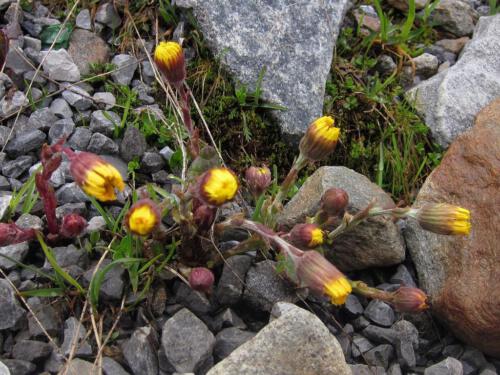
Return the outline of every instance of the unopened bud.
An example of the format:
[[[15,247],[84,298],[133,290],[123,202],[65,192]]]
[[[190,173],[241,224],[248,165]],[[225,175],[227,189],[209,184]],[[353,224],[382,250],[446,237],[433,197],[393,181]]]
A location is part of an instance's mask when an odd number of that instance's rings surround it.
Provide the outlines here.
[[[334,126],[334,119],[329,116],[324,116],[317,119],[312,123],[309,126],[299,145],[300,153],[306,158],[312,161],[318,161],[326,158],[335,149],[340,133],[340,129],[335,127]]]
[[[313,248],[319,246],[323,244],[325,240],[325,234],[319,226],[315,224],[296,224],[292,229],[289,234],[290,241],[296,246],[303,248]]]
[[[331,188],[326,190],[321,199],[321,209],[325,212],[330,216],[342,216],[344,213],[349,202],[349,197],[346,191],[342,189],[338,188]]]
[[[161,72],[170,84],[177,86],[183,82],[186,76],[185,61],[182,47],[176,42],[168,41],[170,42],[161,42],[156,48],[154,54],[154,61]]]
[[[439,203],[437,204],[428,204],[419,209],[413,209],[409,210],[407,215],[416,218],[420,226],[424,229],[438,234],[449,235],[469,235],[471,227],[470,218],[470,212],[466,209],[456,206],[444,203]]]
[[[204,230],[208,230],[212,225],[215,219],[216,209],[213,207],[205,205],[202,205],[195,209],[193,216],[195,224],[198,228]]]
[[[204,292],[210,292],[213,286],[215,280],[212,271],[207,268],[203,267],[197,267],[192,269],[189,278],[189,283],[192,289],[197,291]]]
[[[61,236],[68,238],[75,238],[79,236],[87,226],[87,221],[81,216],[77,214],[72,213],[64,216],[61,224],[60,231]]]
[[[409,287],[401,287],[392,293],[389,301],[394,307],[398,312],[403,312],[414,313],[421,312],[429,308],[429,306],[427,303],[427,295],[421,290],[417,288]]]
[[[266,167],[257,167],[251,166],[246,171],[245,178],[249,189],[253,196],[257,198],[264,193],[271,183],[271,171]]]
[[[332,264],[319,253],[316,251],[313,250],[304,252],[297,262],[297,276],[300,282],[314,292],[321,294],[329,295],[332,304],[339,305],[344,304],[352,289],[348,279]]]

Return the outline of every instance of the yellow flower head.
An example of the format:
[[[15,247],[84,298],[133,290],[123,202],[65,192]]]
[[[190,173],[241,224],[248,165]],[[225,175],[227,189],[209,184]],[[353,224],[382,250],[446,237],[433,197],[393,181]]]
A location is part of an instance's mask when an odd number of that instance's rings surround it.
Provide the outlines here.
[[[129,210],[125,218],[125,223],[127,227],[132,233],[145,236],[151,233],[157,226],[160,220],[159,210],[154,202],[149,199],[141,199],[134,204]]]
[[[338,305],[344,304],[348,296],[352,291],[351,285],[347,278],[332,264],[317,251],[311,250],[305,252],[299,259],[297,265],[297,277],[302,284],[314,292],[328,296],[333,304]]]
[[[182,48],[178,43],[169,41],[170,42],[161,42],[156,48],[154,54],[154,60],[158,68],[164,75],[169,82],[174,85],[178,85],[185,79],[186,75],[185,62]]]
[[[76,183],[83,189],[85,193],[94,197],[102,201],[112,201],[116,199],[115,189],[123,191],[125,186],[120,172],[111,164],[94,154],[86,152],[82,152],[71,156],[70,171],[74,178]]]
[[[339,277],[341,278],[331,280],[325,284],[325,290],[324,288],[325,293],[331,298],[331,303],[335,305],[343,305],[345,302],[348,296],[352,291],[352,287],[348,280],[344,277]]]
[[[335,149],[340,133],[340,129],[335,127],[334,126],[334,119],[329,116],[324,116],[319,118],[310,124],[305,134],[301,140],[299,146],[300,151],[304,157],[312,161],[316,161],[324,159]]]
[[[323,244],[325,239],[325,234],[317,224],[310,224],[298,224],[294,226],[290,232],[290,239],[293,244],[301,248],[313,248]]]
[[[471,227],[470,216],[470,211],[461,207],[456,206],[444,203],[439,203],[437,204],[428,204],[419,209],[412,209],[410,215],[415,216],[418,222],[423,229],[436,233],[446,235],[469,235]]]
[[[232,200],[235,196],[238,190],[239,184],[236,175],[230,169],[223,167],[219,167],[217,168],[213,168],[204,173],[200,178],[198,189],[198,195],[200,199],[204,204],[212,206],[219,206]]]

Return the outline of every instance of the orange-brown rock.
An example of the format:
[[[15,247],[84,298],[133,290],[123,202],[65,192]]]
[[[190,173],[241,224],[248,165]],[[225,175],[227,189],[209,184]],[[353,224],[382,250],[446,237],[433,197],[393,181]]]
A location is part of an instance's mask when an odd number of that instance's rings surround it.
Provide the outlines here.
[[[410,222],[405,232],[408,247],[416,266],[421,286],[430,294],[433,312],[446,323],[449,328],[465,342],[475,346],[490,355],[500,358],[500,143],[500,98],[491,103],[478,114],[473,128],[460,136],[454,141],[444,157],[440,166],[428,177],[417,198],[414,206],[418,207],[428,202],[447,202],[467,208],[471,211],[472,232],[468,237],[443,236],[423,231],[414,222]]]

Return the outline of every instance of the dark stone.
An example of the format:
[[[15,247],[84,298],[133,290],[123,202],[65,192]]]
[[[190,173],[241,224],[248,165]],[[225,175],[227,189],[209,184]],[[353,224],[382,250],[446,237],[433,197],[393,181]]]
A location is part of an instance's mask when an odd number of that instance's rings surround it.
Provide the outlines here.
[[[405,265],[402,264],[398,266],[397,271],[391,278],[390,283],[403,285],[406,286],[413,287],[417,287],[417,286],[412,276],[408,270]]]
[[[92,113],[91,117],[90,128],[91,131],[103,134],[107,136],[112,136],[114,131],[115,127],[119,127],[121,123],[121,119],[119,115],[111,111],[107,111],[99,110]]]
[[[19,156],[17,159],[4,163],[2,167],[2,174],[7,177],[15,179],[21,176],[29,170],[34,161],[33,157],[27,155]]]
[[[74,182],[64,185],[56,191],[56,196],[60,204],[75,203],[81,203],[90,201],[89,197],[85,194],[81,188]]]
[[[64,341],[61,347],[61,350],[64,355],[69,356],[72,352],[74,356],[83,357],[88,357],[92,355],[92,348],[86,339],[86,330],[84,326],[74,317],[70,317],[65,321],[64,328]]]
[[[105,375],[130,375],[129,372],[125,371],[121,365],[113,359],[109,357],[103,357],[102,362],[102,368],[104,372]]]
[[[386,375],[385,369],[383,367],[377,366],[369,366],[361,364],[357,364],[355,365],[349,365],[350,369],[351,369],[352,375]]]
[[[213,322],[213,327],[214,327],[213,331],[217,332],[224,328],[235,327],[243,330],[246,329],[246,325],[243,321],[231,308],[228,308],[216,316]]]
[[[127,163],[137,157],[140,159],[144,154],[147,148],[147,144],[145,138],[143,134],[140,130],[133,126],[129,126],[126,130],[122,141],[120,145],[120,155]]]
[[[120,300],[122,296],[123,292],[124,284],[123,277],[125,270],[122,266],[118,264],[113,267],[105,274],[104,279],[101,285],[100,292],[100,296],[105,299],[112,300]],[[90,283],[95,267],[95,265],[85,273],[84,276],[85,280]],[[108,265],[112,260],[105,259],[101,264],[99,270]]]
[[[449,357],[444,360],[425,369],[424,375],[463,375],[463,369],[462,364],[459,360]]]
[[[48,133],[49,138],[49,142],[52,144],[58,141],[63,137],[69,138],[69,137],[73,132],[75,128],[75,125],[72,119],[68,118],[69,119],[62,119],[52,124]]]
[[[29,340],[21,340],[16,343],[13,348],[12,355],[13,359],[21,359],[25,360],[29,362],[35,362],[41,359],[48,357],[52,351],[52,346],[49,344],[44,342]]]
[[[392,358],[394,354],[394,350],[392,346],[388,344],[382,344],[364,353],[364,358],[369,365],[376,366],[380,366],[387,369]]]
[[[33,363],[30,362],[25,360],[13,359],[2,359],[2,362],[7,366],[9,370],[11,375],[29,375],[33,373],[35,371],[36,367]]]
[[[370,325],[370,323],[364,316],[360,316],[351,322],[356,331],[361,331]]]
[[[214,354],[215,360],[221,360],[229,355],[235,349],[255,336],[255,333],[241,330],[239,328],[232,327],[224,329],[216,335],[215,340],[215,345],[213,350]]]
[[[223,305],[232,305],[238,302],[243,292],[245,278],[252,261],[251,257],[244,255],[236,255],[229,258],[224,264],[223,271],[216,288],[215,295],[218,301]]]
[[[45,337],[45,332],[52,336],[59,335],[61,327],[61,320],[59,312],[50,304],[43,303],[38,297],[32,297],[27,300],[27,302],[36,318],[30,312],[28,316],[28,323],[29,331],[32,337]]]
[[[82,127],[78,127],[73,133],[71,137],[69,138],[68,142],[68,146],[69,146],[75,150],[84,151],[86,151],[88,145],[90,141],[92,134],[92,132],[87,128]]]
[[[202,293],[194,290],[184,283],[180,283],[176,296],[176,301],[196,314],[205,314],[210,312],[211,308],[210,303],[206,296]]]
[[[39,130],[48,130],[58,119],[52,112],[49,108],[40,108],[31,113],[28,123],[28,128],[34,130],[34,129]]]
[[[15,293],[10,284],[7,280],[0,279],[0,299],[3,303],[0,303],[0,330],[10,329],[16,326],[20,319],[24,317],[26,313],[17,300]]]
[[[459,359],[462,354],[464,350],[463,346],[459,344],[451,344],[453,345],[449,345],[445,346],[442,352],[443,356],[448,357],[452,357],[458,359]]]
[[[150,327],[142,327],[135,330],[131,338],[123,343],[122,346],[123,354],[129,366],[132,370],[134,374],[158,374],[159,369],[157,353],[158,339],[155,331]]]
[[[371,300],[364,312],[364,316],[376,324],[386,327],[390,327],[394,323],[395,319],[395,315],[393,309],[386,303],[382,301],[378,300]]]
[[[354,358],[360,357],[362,354],[374,348],[374,345],[368,340],[364,337],[358,334],[354,334],[352,338],[352,349],[351,351]]]
[[[357,317],[363,314],[364,309],[359,300],[355,295],[351,294],[350,294],[347,299],[343,307],[344,307],[344,311],[345,311],[352,317]]]
[[[157,172],[165,167],[166,163],[162,156],[158,153],[154,152],[145,152],[141,160],[140,166],[140,170],[145,173],[152,173]]]
[[[87,151],[98,154],[118,154],[119,148],[117,144],[110,138],[102,134],[98,133],[94,133],[91,138],[89,143],[87,147]]]

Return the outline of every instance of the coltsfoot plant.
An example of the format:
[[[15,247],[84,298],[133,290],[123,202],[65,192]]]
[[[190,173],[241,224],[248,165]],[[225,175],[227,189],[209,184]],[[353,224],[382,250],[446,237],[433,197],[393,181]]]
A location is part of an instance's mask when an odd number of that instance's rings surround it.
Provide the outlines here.
[[[299,144],[299,153],[286,177],[280,184],[274,183],[269,168],[265,166],[250,166],[245,174],[244,183],[232,170],[225,166],[215,149],[203,142],[190,114],[190,91],[185,81],[186,69],[182,47],[174,42],[161,42],[155,49],[154,61],[162,77],[162,85],[176,94],[173,99],[186,140],[179,136],[179,145],[184,152],[183,171],[174,179],[179,182],[169,192],[152,185],[132,192],[131,197],[133,204],[125,207],[118,220],[112,221],[101,206],[93,200],[107,221],[108,227],[119,244],[111,244],[114,262],[95,275],[88,290],[92,303],[97,304],[98,286],[111,266],[120,262],[128,268],[132,288],[136,290],[142,276],[167,268],[187,281],[196,290],[209,292],[214,282],[214,276],[211,269],[228,257],[257,249],[277,251],[284,275],[301,287],[308,287],[311,292],[328,296],[334,305],[343,305],[351,292],[358,293],[368,297],[384,300],[402,312],[419,312],[428,308],[427,296],[421,290],[403,286],[392,293],[369,287],[362,282],[351,280],[323,256],[323,244],[332,245],[334,252],[336,238],[341,234],[364,222],[368,218],[386,214],[396,220],[406,218],[415,220],[426,230],[445,235],[468,235],[470,231],[470,213],[465,209],[444,203],[437,203],[420,208],[402,207],[388,208],[380,207],[375,200],[357,214],[347,212],[349,197],[344,190],[332,187],[323,194],[318,212],[303,223],[298,223],[287,233],[278,232],[277,217],[302,168],[324,159],[334,151],[341,131],[332,117],[324,116],[312,122]],[[0,224],[0,242],[2,246],[28,240],[38,239],[46,251],[45,242],[55,243],[83,235],[86,224],[85,219],[75,214],[68,214],[59,221],[55,214],[57,202],[50,180],[52,173],[60,166],[63,154],[70,160],[70,170],[77,184],[92,198],[104,202],[117,200],[117,191],[125,190],[125,183],[115,167],[98,156],[87,152],[76,152],[65,146],[63,139],[51,146],[44,145],[41,154],[43,170],[36,175],[36,187],[44,204],[48,227],[42,232],[32,229],[22,229],[11,223]],[[236,246],[222,252],[218,248],[218,240],[224,232],[236,228],[242,229],[249,233],[247,238]],[[243,208],[242,212],[220,219],[220,207],[234,200]],[[65,273],[62,277],[80,293],[85,292],[75,280]],[[245,202],[243,197],[248,197],[252,202]],[[61,270],[51,260],[55,270]],[[171,220],[162,220],[169,215]]]

